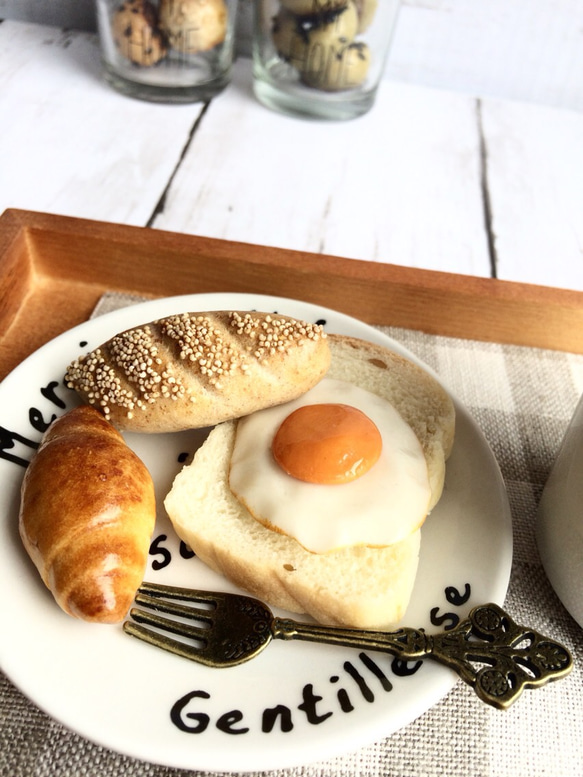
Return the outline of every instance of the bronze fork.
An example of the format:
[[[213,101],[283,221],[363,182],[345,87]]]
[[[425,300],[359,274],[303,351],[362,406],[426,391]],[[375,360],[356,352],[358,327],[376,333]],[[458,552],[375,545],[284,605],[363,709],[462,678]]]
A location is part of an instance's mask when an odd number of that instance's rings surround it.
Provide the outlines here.
[[[517,623],[497,604],[478,605],[455,628],[436,634],[428,634],[423,629],[403,628],[390,632],[336,628],[275,617],[269,608],[257,599],[243,595],[200,591],[143,582],[135,599],[137,605],[182,619],[175,620],[133,607],[123,627],[125,632],[155,646],[210,667],[230,667],[246,662],[260,653],[272,639],[301,640],[386,652],[407,661],[415,661],[429,658],[449,667],[474,689],[480,700],[500,709],[508,708],[518,697],[524,688],[535,688],[567,675],[572,667],[572,658],[565,646]],[[174,639],[158,630],[176,635],[184,639]]]

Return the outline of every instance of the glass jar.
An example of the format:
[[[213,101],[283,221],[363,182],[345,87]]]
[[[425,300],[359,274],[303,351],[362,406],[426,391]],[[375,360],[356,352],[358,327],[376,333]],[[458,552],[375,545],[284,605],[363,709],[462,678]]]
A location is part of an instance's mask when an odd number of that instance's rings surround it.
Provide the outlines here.
[[[272,108],[293,114],[328,119],[349,119],[365,113],[372,107],[384,69],[401,0],[255,0],[254,12],[253,65],[254,91],[259,101]]]
[[[97,17],[105,79],[117,90],[132,97],[161,102],[188,102],[205,101],[215,96],[229,83],[234,49],[237,0],[97,0]]]

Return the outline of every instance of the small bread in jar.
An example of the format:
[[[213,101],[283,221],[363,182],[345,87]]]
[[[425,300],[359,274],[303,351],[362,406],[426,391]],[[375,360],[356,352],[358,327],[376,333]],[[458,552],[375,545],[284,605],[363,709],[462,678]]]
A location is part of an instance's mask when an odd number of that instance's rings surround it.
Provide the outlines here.
[[[273,41],[279,55],[302,72],[315,51],[325,52],[340,51],[355,38],[358,28],[358,16],[355,4],[351,2],[336,11],[324,14],[301,17],[297,16],[285,9],[281,9],[274,20],[272,34]]]
[[[301,15],[320,14],[346,6],[349,0],[280,0],[280,5],[284,8],[297,15]]]
[[[357,88],[364,82],[370,65],[370,50],[364,42],[353,42],[345,47],[342,51],[329,51],[313,49],[307,63],[301,74],[303,82],[308,86],[325,91],[340,91]]]
[[[161,0],[159,8],[160,28],[166,35],[172,48],[184,54],[194,54],[207,51],[224,42],[226,36],[228,20],[228,11],[225,0]]]
[[[359,28],[358,32],[360,33],[366,30],[372,24],[378,5],[378,0],[354,0],[356,4],[359,17]]]
[[[166,56],[167,49],[163,36],[157,28],[158,21],[156,8],[147,0],[125,0],[114,13],[112,19],[112,36],[115,44],[121,55],[137,66],[148,67],[155,65]]]

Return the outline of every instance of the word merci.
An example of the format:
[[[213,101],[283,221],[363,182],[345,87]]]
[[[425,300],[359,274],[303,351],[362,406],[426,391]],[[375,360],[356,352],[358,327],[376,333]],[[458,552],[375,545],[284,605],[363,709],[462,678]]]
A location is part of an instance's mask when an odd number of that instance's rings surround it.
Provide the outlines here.
[[[343,667],[346,676],[332,675],[328,680],[334,687],[342,680],[342,687],[337,688],[334,702],[324,704],[324,698],[315,691],[313,684],[305,684],[301,691],[301,702],[296,706],[297,713],[282,703],[265,709],[261,714],[261,732],[269,733],[278,727],[279,732],[288,733],[294,729],[294,714],[298,714],[311,725],[317,726],[331,717],[335,712],[348,713],[353,711],[358,699],[372,704],[376,699],[375,692],[387,693],[393,690],[393,685],[378,664],[363,652],[358,655],[359,663],[345,660]],[[171,708],[170,717],[173,724],[181,731],[192,734],[204,733],[213,722],[208,714],[204,712],[204,702],[212,697],[204,690],[194,690],[181,697]],[[245,716],[241,710],[234,709],[221,714],[214,722],[215,727],[225,734],[240,735],[248,733],[251,729],[245,722]],[[407,663],[395,657],[391,663],[391,672],[397,676],[408,676],[416,673],[422,665],[421,661]],[[350,693],[344,685],[350,680]]]
[[[28,466],[30,456],[38,447],[39,443],[24,436],[0,426],[0,458],[25,468]],[[40,410],[35,407],[29,407],[28,416],[31,427],[36,432],[43,434],[57,417],[54,413],[48,420],[44,418]],[[67,408],[65,402],[59,398],[55,391],[59,383],[53,380],[45,387],[39,388],[42,396],[62,411]],[[22,448],[23,456],[18,454]],[[28,450],[24,454],[24,448]]]

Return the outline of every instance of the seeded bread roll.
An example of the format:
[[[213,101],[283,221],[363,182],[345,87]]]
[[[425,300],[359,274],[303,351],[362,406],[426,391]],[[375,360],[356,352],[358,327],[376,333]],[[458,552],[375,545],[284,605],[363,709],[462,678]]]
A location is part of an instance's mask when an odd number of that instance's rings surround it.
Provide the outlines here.
[[[165,507],[177,533],[205,564],[260,599],[291,612],[306,613],[323,624],[359,628],[392,629],[402,620],[412,592],[417,570],[421,531],[417,529],[398,543],[384,547],[349,546],[321,554],[308,552],[293,538],[267,528],[254,518],[229,489],[230,458],[235,442],[237,421],[229,421],[216,427],[195,455],[193,462],[181,470],[165,500]],[[455,426],[455,409],[450,397],[435,379],[415,364],[380,346],[347,337],[328,335],[333,360],[326,376],[351,382],[377,394],[392,403],[420,440],[427,461],[433,508],[442,493],[446,460],[452,448]],[[391,499],[390,493],[380,495],[380,499]]]
[[[146,466],[126,444],[121,435],[92,407],[80,406],[54,421],[43,437],[40,447],[26,470],[22,487],[19,527],[22,542],[44,581],[61,608],[70,615],[90,622],[111,623],[122,621],[129,609],[144,575],[156,515],[154,486]]]
[[[85,401],[99,409],[118,429],[141,432],[168,432],[208,426],[290,400],[304,393],[322,378],[330,364],[330,354],[325,334],[321,326],[274,314],[220,311],[209,313],[185,313],[158,320],[121,333],[85,356],[74,361],[66,370],[65,381]]]

